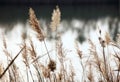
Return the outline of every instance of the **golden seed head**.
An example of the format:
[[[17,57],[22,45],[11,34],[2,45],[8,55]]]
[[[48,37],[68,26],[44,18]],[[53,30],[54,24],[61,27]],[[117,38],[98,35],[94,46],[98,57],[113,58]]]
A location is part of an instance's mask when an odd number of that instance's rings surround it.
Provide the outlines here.
[[[52,60],[51,59],[48,65],[48,69],[51,69],[49,70],[54,71],[56,68],[56,63]]]
[[[53,30],[51,31],[55,31],[60,23],[61,18],[61,14],[60,10],[58,6],[55,7],[57,8],[53,10],[51,21],[52,19],[52,21],[50,25],[50,28]]]
[[[37,32],[37,38],[41,41],[45,40],[44,39],[44,36],[41,28],[39,23],[38,19],[37,19],[33,9],[31,7],[29,10],[29,19],[30,17],[29,22],[33,29],[34,30]]]

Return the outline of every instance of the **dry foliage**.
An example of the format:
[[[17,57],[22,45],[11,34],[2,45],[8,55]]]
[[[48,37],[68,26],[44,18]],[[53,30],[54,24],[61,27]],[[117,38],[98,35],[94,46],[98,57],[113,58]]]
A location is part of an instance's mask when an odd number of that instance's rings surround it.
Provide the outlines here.
[[[60,23],[61,18],[61,14],[60,10],[58,6],[55,7],[57,8],[53,10],[51,21],[52,19],[52,21],[50,25],[51,28],[53,32],[54,31],[56,30]]]
[[[38,42],[44,43],[45,47],[47,53],[43,56],[38,57],[40,56],[37,55],[42,53],[37,53],[36,49],[34,45],[34,40],[33,42],[32,38],[29,38],[28,45],[26,39],[28,38],[27,37],[24,33],[22,36],[23,41],[22,46],[19,53],[14,57],[13,58],[9,52],[8,53],[7,46],[8,46],[6,40],[5,36],[3,34],[3,52],[7,55],[5,55],[7,58],[7,67],[4,67],[3,64],[0,64],[0,82],[26,82],[24,81],[31,82],[120,82],[120,35],[117,36],[117,42],[112,42],[109,33],[106,32],[105,36],[105,40],[102,39],[104,38],[98,37],[100,47],[99,51],[100,53],[97,52],[97,47],[89,38],[89,41],[88,42],[90,46],[88,51],[91,53],[87,54],[90,57],[83,58],[84,54],[83,54],[82,50],[79,49],[78,43],[77,42],[75,47],[79,60],[80,58],[80,62],[79,62],[82,68],[82,72],[81,71],[79,72],[84,73],[76,79],[79,81],[76,81],[75,77],[77,73],[76,73],[72,64],[75,63],[70,61],[69,60],[70,64],[66,63],[69,61],[65,60],[67,58],[65,54],[66,54],[64,48],[63,49],[63,44],[61,40],[61,36],[59,36],[57,42],[56,40],[54,41],[58,43],[57,44],[55,47],[57,46],[57,48],[55,51],[56,56],[56,60],[55,60],[52,58],[50,53],[45,42],[45,37],[43,33],[43,31],[37,18],[32,8],[30,8],[29,11],[29,22],[34,31],[37,33],[37,39],[41,41]],[[51,25],[50,26],[52,30],[52,31],[56,31],[61,19],[61,13],[58,6],[57,6],[55,10],[53,10],[52,17]],[[26,76],[25,78],[18,69],[17,64],[14,62],[17,58],[20,53],[22,56],[23,61],[20,62],[24,62],[26,68],[25,72]],[[115,51],[114,50],[114,54],[110,54],[109,51],[109,50],[110,49],[104,50],[110,46],[107,45],[111,45],[113,49],[114,48],[117,48],[119,52]],[[45,64],[41,63],[40,59],[46,55],[48,55],[49,59],[44,60],[48,62],[45,62]],[[114,62],[116,65],[116,67],[112,67],[111,64],[111,60],[108,58],[113,57]],[[102,34],[102,30],[99,30],[99,34],[101,35]],[[106,55],[106,52],[109,53],[107,57]],[[33,62],[31,64],[31,60],[35,62]],[[82,79],[79,79],[79,77],[82,77]],[[59,65],[61,67],[56,67]],[[6,76],[4,79],[3,76]],[[32,66],[32,70],[31,68]],[[69,69],[69,73],[68,71]]]
[[[33,9],[31,7],[29,10],[29,19],[30,17],[29,22],[33,29],[37,32],[37,36],[40,41],[43,41],[44,39],[45,38],[39,23],[38,19],[37,19]]]

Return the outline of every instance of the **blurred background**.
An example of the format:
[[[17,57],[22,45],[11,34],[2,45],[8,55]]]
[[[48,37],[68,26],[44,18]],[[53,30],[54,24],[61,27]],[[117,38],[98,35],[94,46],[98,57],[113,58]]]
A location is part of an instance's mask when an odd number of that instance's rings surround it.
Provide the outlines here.
[[[41,55],[47,52],[44,46],[35,38],[33,30],[29,29],[31,27],[28,22],[29,16],[29,8],[31,7],[33,8],[38,19],[47,36],[46,41],[48,50],[53,50],[50,54],[53,59],[55,59],[56,55],[55,49],[56,50],[57,50],[55,44],[56,46],[55,40],[50,38],[55,38],[53,32],[52,33],[49,27],[50,27],[51,18],[53,10],[57,7],[55,6],[58,5],[60,9],[61,13],[61,22],[58,28],[59,32],[61,32],[61,37],[63,45],[63,51],[65,48],[65,61],[69,59],[71,60],[73,64],[71,64],[75,67],[76,75],[76,79],[78,79],[78,82],[80,82],[81,74],[82,67],[80,64],[79,58],[75,51],[76,51],[75,42],[79,42],[79,46],[80,50],[84,52],[82,53],[85,58],[87,58],[89,54],[91,55],[89,52],[89,46],[88,39],[90,38],[94,44],[95,45],[99,47],[100,44],[98,39],[99,35],[98,27],[102,30],[102,34],[104,37],[105,33],[104,35],[105,32],[109,32],[111,37],[111,39],[116,40],[116,38],[115,38],[120,31],[120,22],[119,18],[120,12],[120,4],[119,0],[0,0],[0,46],[1,56],[5,54],[3,50],[4,48],[2,47],[4,39],[3,35],[4,35],[5,32],[5,39],[7,46],[7,50],[13,55],[17,55],[13,53],[18,53],[20,49],[19,45],[23,44],[23,40],[22,40],[21,36],[24,32],[29,35],[30,35],[30,39],[33,34],[34,37],[32,37],[32,41],[34,41],[36,51],[38,54],[36,55]],[[26,79],[25,73],[26,69],[23,65],[22,58],[18,58],[18,60],[16,61],[19,68],[22,72]],[[46,58],[41,58],[41,62],[46,65],[47,59],[46,60],[47,56]],[[5,60],[5,56],[1,57],[3,61]],[[113,53],[113,50],[109,50]],[[66,62],[66,66],[68,62]],[[100,52],[99,50],[98,53]]]
[[[119,0],[0,0],[0,27],[6,29],[5,31],[6,33],[11,30],[12,30],[15,25],[20,23],[25,28],[29,17],[28,12],[30,7],[32,7],[34,9],[38,19],[41,20],[41,23],[43,27],[49,27],[49,24],[51,20],[51,16],[53,11],[54,8],[55,10],[56,5],[58,5],[61,11],[61,22],[60,27],[63,29],[60,31],[64,33],[71,29],[71,33],[75,33],[76,39],[80,41],[81,43],[86,40],[86,38],[90,37],[89,35],[98,27],[103,28],[110,33],[113,39],[115,40],[115,35],[116,37],[117,33],[120,33],[120,26],[119,17],[120,11]],[[49,30],[48,33],[49,35]]]

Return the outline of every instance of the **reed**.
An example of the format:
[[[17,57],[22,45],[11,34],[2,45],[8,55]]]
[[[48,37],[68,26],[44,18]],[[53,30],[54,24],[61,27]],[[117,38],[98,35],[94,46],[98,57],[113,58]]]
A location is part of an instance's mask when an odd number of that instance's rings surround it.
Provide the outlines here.
[[[45,32],[42,27],[39,20],[37,18],[33,9],[31,7],[29,10],[29,23],[31,27],[35,32],[36,33],[36,37],[35,38],[40,42],[38,43],[44,44],[44,47],[46,51],[45,53],[41,53],[36,50],[36,46],[39,47],[32,38],[34,38],[24,33],[23,33],[21,37],[22,41],[22,44],[20,44],[20,49],[18,53],[17,53],[15,57],[12,56],[8,50],[8,47],[6,38],[4,33],[2,33],[3,49],[3,51],[7,60],[7,64],[6,68],[1,62],[0,65],[0,82],[32,82],[81,82],[120,82],[120,34],[117,35],[117,41],[113,41],[110,36],[108,32],[106,32],[104,36],[105,38],[102,37],[102,33],[103,33],[102,29],[99,29],[98,34],[100,35],[98,38],[99,43],[96,45],[92,40],[88,39],[88,44],[89,48],[88,50],[89,52],[86,57],[84,53],[81,48],[80,50],[77,40],[75,43],[75,51],[80,61],[78,61],[82,70],[78,70],[80,71],[78,72],[83,74],[77,78],[77,81],[76,78],[75,78],[77,74],[74,66],[74,62],[72,62],[70,58],[66,58],[68,53],[64,47],[63,43],[61,36],[62,32],[59,32],[58,28],[60,24],[61,18],[61,12],[58,6],[56,6],[56,7],[53,11],[51,19],[50,26],[52,33],[54,32],[57,39],[53,38],[53,42],[55,45],[55,49],[51,50],[50,51],[47,45],[47,36],[45,36]],[[20,54],[22,58],[22,61],[18,61],[24,63],[26,69],[25,71],[26,76],[25,78],[18,66],[15,62],[17,59]],[[110,53],[109,46],[111,46],[114,52],[113,54]],[[111,67],[111,61],[113,60],[113,63],[115,63],[116,67]],[[42,58],[44,59],[44,57],[48,57],[45,60],[44,64],[41,60]],[[53,50],[55,54],[55,59],[53,56],[52,58]],[[117,47],[117,51],[115,50]],[[16,46],[18,46],[17,43]],[[112,57],[112,60],[110,58]],[[81,77],[81,79],[78,78]]]

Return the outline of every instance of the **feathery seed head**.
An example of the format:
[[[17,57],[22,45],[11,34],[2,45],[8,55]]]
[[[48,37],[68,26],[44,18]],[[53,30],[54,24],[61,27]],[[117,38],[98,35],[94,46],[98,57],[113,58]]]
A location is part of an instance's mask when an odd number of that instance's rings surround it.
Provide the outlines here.
[[[50,28],[53,30],[51,31],[55,31],[60,23],[61,18],[61,14],[60,10],[58,6],[55,7],[57,8],[53,10],[51,21],[52,19],[52,21],[50,25]]]
[[[38,19],[37,19],[33,9],[31,7],[29,10],[29,19],[30,17],[29,22],[32,27],[37,33],[37,38],[41,41],[45,40],[44,39],[44,36],[41,28],[39,23]]]

